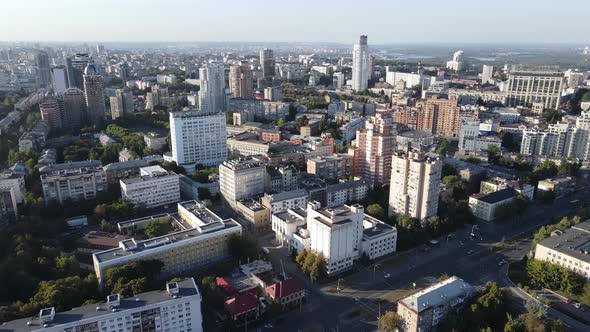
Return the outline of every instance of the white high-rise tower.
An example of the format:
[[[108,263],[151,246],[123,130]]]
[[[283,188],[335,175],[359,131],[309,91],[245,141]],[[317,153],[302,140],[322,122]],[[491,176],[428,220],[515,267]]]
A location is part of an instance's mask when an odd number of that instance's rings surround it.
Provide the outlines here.
[[[200,86],[199,97],[199,108],[201,113],[210,114],[224,112],[224,91],[225,85],[223,65],[210,63],[204,67],[199,69]]]
[[[353,83],[352,88],[356,91],[363,91],[368,88],[369,72],[370,71],[369,64],[369,52],[367,42],[367,36],[363,35],[359,37],[359,40],[354,44],[353,51],[353,56],[352,79]]]

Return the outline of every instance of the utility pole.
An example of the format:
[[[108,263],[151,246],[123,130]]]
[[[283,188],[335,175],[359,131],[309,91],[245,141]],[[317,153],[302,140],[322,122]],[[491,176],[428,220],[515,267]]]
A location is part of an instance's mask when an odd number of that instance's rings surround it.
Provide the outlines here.
[[[378,325],[378,330],[380,330],[380,322],[381,312],[380,301],[378,304],[378,315],[377,319]]]
[[[375,276],[376,270],[377,267],[381,267],[380,264],[374,264],[373,269],[373,281],[375,280]]]

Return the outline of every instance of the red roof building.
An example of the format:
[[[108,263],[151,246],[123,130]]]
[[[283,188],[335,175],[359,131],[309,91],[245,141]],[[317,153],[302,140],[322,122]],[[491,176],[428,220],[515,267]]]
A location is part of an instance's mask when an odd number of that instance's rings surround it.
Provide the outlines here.
[[[216,283],[217,287],[223,291],[226,295],[230,296],[234,295],[238,292],[237,291],[230,282],[229,282],[222,277],[217,277],[216,279]]]
[[[280,303],[284,307],[290,307],[294,306],[299,305],[305,296],[305,286],[301,280],[294,278],[290,278],[285,280],[284,280],[270,286],[266,287],[265,291],[269,299],[274,302]]]
[[[224,304],[225,310],[230,314],[231,318],[237,325],[241,325],[248,321],[252,321],[258,319],[260,312],[260,302],[256,295],[250,292],[247,292],[236,295],[235,297],[225,301]]]

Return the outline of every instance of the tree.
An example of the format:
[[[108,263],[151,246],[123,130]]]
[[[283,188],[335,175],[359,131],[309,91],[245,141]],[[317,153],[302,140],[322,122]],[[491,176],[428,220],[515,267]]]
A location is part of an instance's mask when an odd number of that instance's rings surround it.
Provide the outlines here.
[[[173,227],[169,221],[164,219],[154,219],[149,221],[146,225],[144,232],[148,238],[152,238],[164,235],[169,233],[172,231]]]
[[[547,109],[542,112],[542,117],[544,117],[549,124],[553,124],[561,120],[562,116],[563,116],[560,111],[553,109]]]
[[[447,139],[443,139],[440,144],[437,150],[436,149],[436,153],[442,155],[446,153],[448,149],[450,144],[449,143]]]
[[[542,318],[546,315],[547,308],[543,306],[540,302],[531,300],[528,300],[525,305],[525,307],[528,313],[538,318]]]
[[[518,144],[515,141],[514,136],[512,133],[508,132],[504,132],[502,135],[502,139],[501,146],[512,152],[516,152],[518,148]]]
[[[234,259],[244,262],[244,261],[257,259],[259,254],[259,246],[256,240],[250,236],[246,234],[244,234],[241,236],[234,234],[229,237],[228,244],[230,253]]]
[[[105,272],[104,283],[106,289],[112,293],[119,293],[123,296],[130,296],[147,291],[151,288],[156,288],[158,280],[159,280],[161,271],[164,265],[160,260],[142,260],[139,261],[108,268]]]
[[[397,331],[402,327],[403,321],[402,317],[394,311],[388,311],[379,318],[379,322],[382,329],[389,332],[393,332]]]
[[[283,118],[279,118],[281,119],[278,119],[277,124],[278,128],[282,130],[284,128],[285,124],[285,120]]]
[[[311,280],[314,281],[320,280],[325,277],[327,273],[326,270],[326,261],[322,254],[317,253],[316,252],[314,261],[310,269],[309,275]]]
[[[372,204],[367,207],[367,214],[371,216],[380,220],[385,220],[386,218],[386,212],[384,208],[381,205],[377,204]]]
[[[312,269],[312,267],[316,259],[316,255],[313,251],[306,256],[304,261],[301,267],[302,272],[306,274],[307,275],[309,275]]]
[[[297,264],[298,264],[300,268],[302,267],[308,255],[308,251],[305,249],[304,249],[297,255],[295,260]]]

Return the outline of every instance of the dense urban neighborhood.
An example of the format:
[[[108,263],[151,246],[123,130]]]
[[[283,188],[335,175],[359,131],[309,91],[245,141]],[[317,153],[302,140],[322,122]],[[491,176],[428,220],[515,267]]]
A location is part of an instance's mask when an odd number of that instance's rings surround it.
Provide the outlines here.
[[[346,43],[237,42],[133,44],[101,42],[0,42],[0,331],[113,332],[136,331],[189,332],[212,331],[474,331],[533,332],[590,331],[590,47],[481,47],[477,45],[404,48],[375,43],[366,35],[358,35]]]

